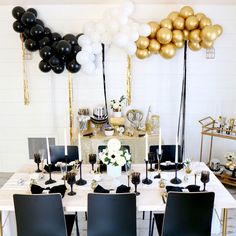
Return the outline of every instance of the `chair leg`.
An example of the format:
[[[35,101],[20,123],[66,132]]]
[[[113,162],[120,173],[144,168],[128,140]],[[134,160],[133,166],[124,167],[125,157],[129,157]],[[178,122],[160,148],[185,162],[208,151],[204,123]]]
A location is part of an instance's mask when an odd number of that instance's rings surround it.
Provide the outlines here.
[[[79,236],[80,236],[78,222],[78,215],[76,211],[75,216],[76,230],[76,235]]]
[[[87,222],[87,212],[85,212],[85,219]]]
[[[145,211],[143,211],[143,216],[142,218],[144,221],[145,217]]]
[[[152,222],[151,231],[150,236],[153,236],[154,224],[154,219],[153,217]]]
[[[149,236],[151,236],[151,232],[152,220],[152,211],[150,211],[149,225]]]

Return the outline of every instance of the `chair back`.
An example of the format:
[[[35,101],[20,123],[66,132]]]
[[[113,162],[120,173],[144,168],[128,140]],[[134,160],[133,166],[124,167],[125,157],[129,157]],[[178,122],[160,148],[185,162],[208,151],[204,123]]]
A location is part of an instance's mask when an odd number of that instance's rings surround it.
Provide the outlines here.
[[[122,194],[108,194],[96,193],[88,194],[88,236],[136,236],[136,197],[134,193]]]
[[[168,195],[163,225],[162,236],[171,236],[175,235],[188,236],[211,236],[211,226],[215,194],[212,192],[203,192],[187,193],[173,192],[169,192]]]
[[[44,194],[34,195],[14,194],[13,197],[15,210],[17,229],[17,235],[20,236],[67,236],[67,232],[66,227],[64,213],[63,211],[61,195],[59,194],[52,194],[46,195]]]

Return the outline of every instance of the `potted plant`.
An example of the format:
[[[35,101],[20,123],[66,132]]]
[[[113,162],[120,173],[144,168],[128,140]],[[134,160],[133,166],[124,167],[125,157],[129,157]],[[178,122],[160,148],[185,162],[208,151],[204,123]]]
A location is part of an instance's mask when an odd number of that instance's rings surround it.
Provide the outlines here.
[[[119,100],[112,99],[110,102],[110,106],[113,112],[113,116],[116,117],[121,117],[121,112],[122,106],[123,108],[126,104],[126,99],[124,95],[122,95]]]

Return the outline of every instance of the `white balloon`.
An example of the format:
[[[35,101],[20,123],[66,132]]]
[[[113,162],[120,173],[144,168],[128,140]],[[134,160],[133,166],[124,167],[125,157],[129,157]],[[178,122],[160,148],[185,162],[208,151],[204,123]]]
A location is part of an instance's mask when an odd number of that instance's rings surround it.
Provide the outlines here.
[[[102,51],[102,47],[101,43],[94,43],[90,46],[92,46],[93,52],[95,54],[100,54]]]
[[[125,33],[129,33],[130,31],[130,27],[126,24],[127,25],[123,25],[120,29],[120,32]]]
[[[92,32],[94,32],[95,28],[95,22],[91,21],[86,23],[85,23],[83,27],[83,30],[84,34],[88,34],[88,35]]]
[[[101,37],[101,42],[105,44],[106,45],[107,45],[111,44],[112,40],[112,38],[111,34],[110,34],[107,32],[105,32]]]
[[[132,31],[139,31],[139,29],[140,25],[138,23],[131,21],[130,20],[129,25]]]
[[[95,60],[95,56],[92,52],[91,54],[90,52],[89,57],[90,62],[93,62]]]
[[[141,36],[145,36],[146,37],[150,35],[151,33],[151,27],[147,24],[141,24],[139,29],[139,33]]]
[[[83,51],[78,52],[76,56],[76,59],[79,64],[83,65],[89,62],[90,61],[89,57],[89,53],[85,51],[81,50]]]
[[[90,74],[91,74],[95,71],[96,67],[94,63],[92,62],[88,62],[90,63],[87,63],[83,65],[82,66],[82,70],[87,73]]]
[[[133,2],[129,1],[127,1],[123,3],[121,7],[121,8],[123,11],[125,15],[129,16],[133,13],[134,9],[134,5]]]
[[[137,47],[135,43],[133,42],[129,42],[126,48],[127,54],[132,55],[134,55],[137,49]]]
[[[82,47],[86,45],[92,44],[91,43],[91,39],[86,35],[81,35],[78,39],[78,44]]]
[[[108,24],[108,28],[110,32],[111,30],[111,33],[116,33],[119,29],[119,24],[116,20],[112,19]]]
[[[129,35],[130,40],[135,41],[137,41],[139,37],[139,33],[136,31],[131,31]]]
[[[126,34],[122,33],[119,33],[114,36],[113,41],[117,46],[122,47],[126,46],[128,42],[128,36]]]
[[[92,32],[94,33],[90,34],[90,39],[91,37],[92,42],[99,42],[101,39],[101,35],[97,32]]]
[[[126,15],[122,14],[121,13],[119,17],[118,15],[118,19],[117,17],[119,23],[122,25],[126,25],[128,22],[128,17]]]
[[[82,47],[82,50],[88,52],[88,53],[92,53],[93,51],[92,45],[90,44],[91,45],[86,45]]]

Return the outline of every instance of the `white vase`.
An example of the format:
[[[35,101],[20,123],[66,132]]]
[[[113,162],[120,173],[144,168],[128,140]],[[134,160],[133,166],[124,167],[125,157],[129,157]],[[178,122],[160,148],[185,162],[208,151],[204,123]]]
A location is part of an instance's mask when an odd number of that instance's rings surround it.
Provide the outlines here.
[[[107,165],[107,174],[112,177],[117,177],[121,176],[121,166],[119,166]]]
[[[121,111],[113,111],[113,117],[121,117],[122,113],[121,115]]]

